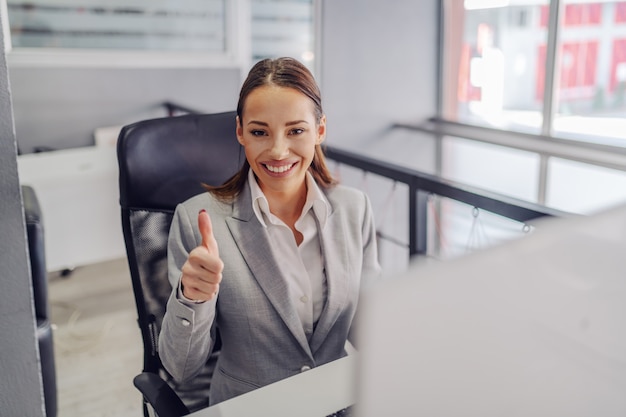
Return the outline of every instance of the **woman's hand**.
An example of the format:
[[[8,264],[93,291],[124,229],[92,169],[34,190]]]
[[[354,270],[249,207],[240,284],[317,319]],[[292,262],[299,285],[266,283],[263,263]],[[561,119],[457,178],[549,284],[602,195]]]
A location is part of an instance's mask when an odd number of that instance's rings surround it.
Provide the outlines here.
[[[181,279],[183,295],[188,299],[195,301],[207,301],[213,299],[217,294],[222,277],[223,263],[219,255],[219,251],[217,243],[213,234],[211,220],[209,215],[203,208],[198,215],[198,225],[202,239],[201,245],[191,251],[187,260],[182,267],[182,275]]]

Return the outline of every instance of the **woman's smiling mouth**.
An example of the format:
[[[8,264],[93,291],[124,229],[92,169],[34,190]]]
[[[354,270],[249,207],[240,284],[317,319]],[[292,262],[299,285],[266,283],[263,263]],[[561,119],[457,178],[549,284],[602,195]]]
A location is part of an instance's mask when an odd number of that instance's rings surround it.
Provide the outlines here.
[[[294,163],[290,163],[292,164],[282,165],[278,165],[262,164],[266,169],[268,171],[275,174],[282,174],[292,169],[292,167],[296,164]]]

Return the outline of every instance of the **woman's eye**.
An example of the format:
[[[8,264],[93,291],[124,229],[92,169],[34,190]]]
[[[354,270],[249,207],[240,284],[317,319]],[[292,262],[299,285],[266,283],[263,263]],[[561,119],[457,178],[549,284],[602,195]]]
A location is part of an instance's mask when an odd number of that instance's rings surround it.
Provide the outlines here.
[[[254,136],[262,136],[266,133],[262,130],[253,130],[249,133]]]
[[[300,128],[295,128],[290,131],[291,136],[292,135],[298,135],[303,133],[304,131],[304,129]]]

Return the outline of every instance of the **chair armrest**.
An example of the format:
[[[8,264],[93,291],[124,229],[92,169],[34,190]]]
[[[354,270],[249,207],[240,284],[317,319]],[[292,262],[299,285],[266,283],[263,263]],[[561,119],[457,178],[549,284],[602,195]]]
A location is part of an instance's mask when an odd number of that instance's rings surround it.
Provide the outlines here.
[[[169,385],[157,374],[149,372],[143,372],[135,377],[133,380],[134,385],[142,394],[145,400],[154,410],[159,417],[180,417],[190,414],[189,410]]]

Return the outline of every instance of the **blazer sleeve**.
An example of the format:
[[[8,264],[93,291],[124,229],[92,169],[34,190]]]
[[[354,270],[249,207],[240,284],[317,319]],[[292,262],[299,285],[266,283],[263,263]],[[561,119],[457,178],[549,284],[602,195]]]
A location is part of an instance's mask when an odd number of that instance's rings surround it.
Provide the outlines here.
[[[378,254],[376,228],[371,203],[367,195],[363,193],[364,202],[363,205],[364,209],[362,217],[361,230],[362,243],[363,253],[360,286],[361,290],[371,285],[379,279],[381,275],[381,268],[379,263]],[[359,321],[360,314],[359,313],[360,309],[357,303],[357,309],[352,323],[350,329],[348,339],[354,347],[358,347],[358,336],[357,331],[361,325]]]
[[[381,268],[379,262],[377,243],[377,236],[374,217],[371,203],[367,194],[364,194],[364,204],[365,208],[362,225],[363,247],[363,262],[361,282],[361,287],[364,288],[371,285],[381,277]]]
[[[193,378],[201,371],[213,348],[215,337],[214,318],[215,320],[217,297],[209,301],[199,304],[188,304],[178,299],[178,291],[181,269],[191,250],[200,244],[200,239],[197,224],[196,216],[190,216],[188,211],[193,210],[193,205],[189,209],[183,205],[179,205],[173,217],[168,240],[168,271],[169,279],[173,289],[167,304],[159,337],[159,355],[165,369],[178,381],[183,381]]]

